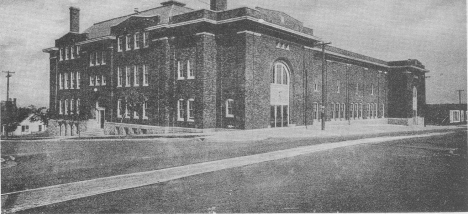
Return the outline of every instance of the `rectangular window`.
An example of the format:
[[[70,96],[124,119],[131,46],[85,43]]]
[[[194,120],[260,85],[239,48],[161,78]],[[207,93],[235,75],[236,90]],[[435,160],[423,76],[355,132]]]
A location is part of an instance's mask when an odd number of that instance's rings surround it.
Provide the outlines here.
[[[98,86],[102,85],[101,84],[101,76],[100,75],[96,75],[96,80],[95,78],[96,82],[95,85]]]
[[[117,81],[118,85],[116,86],[121,87],[122,87],[123,77],[123,73],[121,67],[117,67],[117,71],[118,83]]]
[[[314,82],[314,91],[317,92],[318,90],[318,83],[316,82]]]
[[[359,83],[356,83],[356,93],[355,91],[356,95],[359,93]]]
[[[177,107],[177,115],[178,121],[184,121],[185,111],[184,105],[184,101],[185,100],[182,99],[178,100]]]
[[[63,103],[62,100],[59,100],[59,114],[62,115],[63,113],[63,109],[62,111],[63,107]]]
[[[90,86],[94,86],[95,80],[94,81],[94,76],[92,75],[90,75]]]
[[[65,105],[64,109],[65,111],[65,115],[68,115],[68,109],[69,111],[68,104],[69,104],[68,100],[69,99],[65,100]]]
[[[125,84],[126,87],[130,87],[130,75],[131,71],[130,70],[130,66],[126,66],[125,75],[126,75]]]
[[[38,131],[41,132],[42,130],[42,125],[38,125]]]
[[[148,77],[149,79],[148,72],[148,67],[147,65],[143,65],[143,84],[144,86],[148,86],[149,84]]]
[[[68,73],[64,73],[64,84],[65,84],[64,88],[67,89],[68,89]]]
[[[69,53],[70,55],[69,51],[69,47],[65,47],[65,60],[68,60],[69,58]]]
[[[59,75],[59,89],[63,89],[63,78],[61,72]]]
[[[80,55],[80,46],[76,46],[76,55],[78,59]]]
[[[125,105],[125,118],[128,118],[129,116],[128,106],[128,102],[126,100]]]
[[[75,50],[74,46],[72,46],[70,47],[71,59],[74,59],[75,57]]]
[[[117,117],[120,118],[122,117],[121,112],[121,105],[122,107],[121,103],[122,101],[120,98],[117,103]]]
[[[144,32],[143,35],[143,47],[145,48],[149,46],[149,32]]]
[[[139,114],[137,110],[134,110],[133,113],[133,118],[135,119],[139,119]]]
[[[64,55],[63,51],[64,52],[63,48],[60,48],[59,53],[59,60],[62,61],[63,61],[63,53]]]
[[[136,32],[134,36],[134,49],[138,49],[140,48],[140,44],[141,40],[140,42],[141,37],[139,32]]]
[[[341,85],[340,81],[337,81],[337,93],[340,93],[340,83]]]
[[[104,65],[107,63],[107,52],[106,51],[102,51],[101,53],[102,57],[102,61],[101,64]]]
[[[75,73],[73,72],[71,72],[70,75],[70,84],[71,82],[70,87],[71,89],[75,89],[75,83],[74,79],[75,81],[74,77]]]
[[[80,89],[80,80],[81,82],[80,72],[76,72],[76,81],[77,87],[75,88]]]
[[[192,66],[191,65],[190,60],[187,60],[187,69],[188,75],[187,73],[188,79],[195,79],[194,70]]]
[[[93,52],[92,51],[89,55],[90,66],[94,66],[95,61],[94,58],[95,56]]]
[[[233,108],[234,100],[230,99],[229,98],[226,102],[226,117],[233,118],[234,116],[233,112]]]
[[[148,119],[147,114],[146,115],[148,108],[148,102],[146,99],[144,102],[142,112],[143,110],[143,119]]]
[[[107,84],[106,77],[105,75],[102,75],[102,85],[105,86]]]
[[[133,66],[134,74],[134,86],[139,86],[140,78],[140,69],[138,69],[142,67],[140,66],[133,65],[135,66]]]
[[[315,121],[318,117],[318,104],[317,103],[313,103],[313,118]]]
[[[77,99],[76,104],[76,113],[79,114],[80,112],[80,99]]]
[[[73,113],[74,109],[74,102],[73,98],[70,102],[70,114],[73,114],[74,112]]]
[[[181,64],[184,64],[180,61],[178,61],[177,69],[178,75],[178,80],[182,80],[185,79],[184,76],[182,68],[184,66]]]
[[[132,41],[131,40],[132,36],[131,35],[127,35],[126,38],[126,49],[127,51],[131,50],[131,43]]]
[[[96,65],[100,65],[102,60],[102,54],[99,52],[94,52],[96,62],[95,63]]]
[[[122,52],[123,50],[123,36],[119,36],[117,42],[118,42],[117,46],[117,50],[118,52]]]
[[[194,99],[189,99],[187,102],[187,120],[191,122],[195,121],[194,120],[194,109],[193,107],[194,103]]]

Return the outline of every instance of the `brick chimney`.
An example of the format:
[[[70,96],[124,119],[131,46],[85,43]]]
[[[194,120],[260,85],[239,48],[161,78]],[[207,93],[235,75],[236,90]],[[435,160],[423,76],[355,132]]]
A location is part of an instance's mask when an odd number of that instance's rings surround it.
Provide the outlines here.
[[[80,17],[79,18],[80,13],[80,9],[75,7],[70,7],[70,32],[77,33],[79,33]]]
[[[214,11],[223,11],[227,9],[227,0],[210,0],[210,9]]]

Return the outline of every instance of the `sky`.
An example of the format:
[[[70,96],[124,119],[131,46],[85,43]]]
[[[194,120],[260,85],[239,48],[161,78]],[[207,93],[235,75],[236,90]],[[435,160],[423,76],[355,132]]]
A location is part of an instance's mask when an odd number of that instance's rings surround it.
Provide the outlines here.
[[[228,0],[228,10],[243,6],[252,7],[260,7],[282,11],[303,22],[305,26],[313,28],[316,36],[331,42],[333,46],[387,61],[413,59],[417,59],[423,63],[430,72],[426,81],[427,103],[459,103],[458,90],[464,90],[461,101],[466,103],[467,79],[467,27],[466,0],[355,0],[351,1],[331,0]],[[17,98],[18,106],[48,106],[49,94],[49,55],[42,52],[42,49],[53,47],[55,40],[69,32],[69,6],[80,7],[80,28],[81,32],[95,23],[116,17],[133,13],[135,7],[142,10],[158,7],[163,0],[0,0],[0,71],[9,71],[16,72],[10,80],[10,97]],[[179,0],[194,9],[209,9],[209,0]],[[0,81],[0,100],[6,100],[6,76],[3,72]]]

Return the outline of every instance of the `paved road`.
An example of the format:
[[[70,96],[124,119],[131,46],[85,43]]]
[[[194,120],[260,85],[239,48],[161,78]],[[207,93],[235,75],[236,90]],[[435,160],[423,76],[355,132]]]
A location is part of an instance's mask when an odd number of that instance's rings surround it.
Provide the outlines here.
[[[466,203],[468,183],[466,153],[466,131],[460,131],[455,134],[428,138],[403,140],[386,143],[348,147],[252,165],[202,174],[148,186],[98,195],[33,209],[25,211],[25,213],[37,212],[56,213],[77,213],[180,212],[208,212],[209,209],[218,212],[383,212],[468,211]]]

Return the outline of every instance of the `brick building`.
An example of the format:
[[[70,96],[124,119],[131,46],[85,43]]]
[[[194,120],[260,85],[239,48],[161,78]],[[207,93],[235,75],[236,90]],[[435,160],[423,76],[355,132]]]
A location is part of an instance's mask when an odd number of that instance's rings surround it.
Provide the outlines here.
[[[408,60],[388,62],[327,45],[322,49],[323,39],[316,37],[313,30],[304,26],[302,22],[282,12],[258,7],[227,9],[227,0],[211,0],[211,9],[192,10],[182,3],[170,0],[155,8],[96,23],[81,33],[79,27],[79,9],[70,7],[70,32],[55,41],[55,47],[44,49],[50,56],[50,107],[57,115],[65,120],[80,111],[92,112],[90,118],[103,126],[104,122],[197,128],[201,129],[224,128],[249,129],[315,124],[319,121],[322,103],[327,120],[344,120],[348,117],[354,120],[388,117],[397,118],[416,118],[422,115],[421,108],[425,103],[425,73],[428,72],[418,60]],[[322,69],[326,70],[326,81],[322,83]],[[327,96],[326,103],[322,102],[323,88]]]

